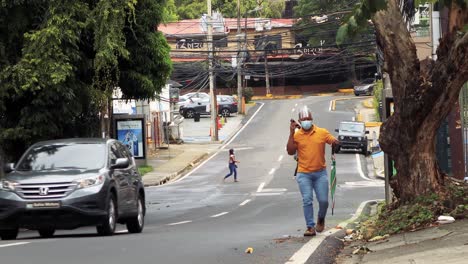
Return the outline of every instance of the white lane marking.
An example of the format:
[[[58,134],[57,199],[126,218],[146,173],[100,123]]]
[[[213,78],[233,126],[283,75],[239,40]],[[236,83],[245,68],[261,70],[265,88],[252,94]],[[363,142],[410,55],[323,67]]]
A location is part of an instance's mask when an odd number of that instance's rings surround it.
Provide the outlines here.
[[[284,194],[282,193],[265,193],[262,192],[258,193],[254,193],[251,195],[258,196],[274,196]]]
[[[114,232],[116,233],[126,233],[129,231],[127,230],[121,230],[119,231]]]
[[[13,246],[22,245],[28,244],[31,242],[19,242],[15,243],[7,244],[0,245],[0,248]]]
[[[257,192],[261,192],[265,185],[265,182],[262,182],[259,187],[258,186]]]
[[[233,141],[249,124],[262,108],[264,107],[265,103],[260,103],[262,104],[252,116],[238,132],[225,144],[220,148],[223,149]]]
[[[286,262],[286,264],[302,264],[306,262],[309,258],[317,249],[324,240],[329,236],[341,230],[341,229],[333,228],[325,232],[317,234],[316,238],[311,239]],[[344,229],[348,223],[353,222],[359,217],[364,208],[367,203],[372,201],[364,201],[359,207],[356,212],[355,216],[345,222],[339,224],[340,227]]]
[[[272,175],[275,171],[277,169],[273,168],[272,168],[269,173],[269,175]]]
[[[189,172],[185,175],[177,180],[174,181],[166,184],[154,186],[149,187],[151,188],[159,188],[172,184],[176,183],[180,181],[181,181],[195,172],[205,164],[215,157],[218,154],[238,136],[247,126],[265,105],[265,103],[260,103],[261,105],[248,121],[244,124],[240,130],[225,144],[216,152]]]
[[[332,107],[333,101],[334,100],[330,101],[329,110],[330,113],[332,111]]]
[[[213,218],[219,217],[225,215],[229,213],[230,212],[224,212],[211,216]]]
[[[193,222],[189,220],[187,221],[183,221],[174,223],[168,224],[170,226],[184,224]]]
[[[248,199],[246,200],[239,205],[239,206],[243,206],[250,202],[251,200],[252,199]]]
[[[345,186],[346,185],[353,187],[373,187],[384,186],[384,182],[383,181],[377,182],[379,181],[358,181],[356,182],[345,182]]]
[[[292,111],[293,113],[295,110],[295,108],[293,108]]]
[[[298,104],[296,102],[295,106],[296,108]]]
[[[278,162],[282,161],[283,157],[283,155],[282,155],[278,158]]]
[[[357,166],[359,174],[361,177],[362,178],[369,181],[371,181],[373,180],[369,178],[365,176],[365,175],[362,170],[360,158],[360,155],[359,154],[355,154],[356,156]]]
[[[285,188],[264,188],[262,191],[262,193],[271,192],[285,192],[288,190]]]
[[[339,231],[339,229],[333,229],[322,233],[318,233],[317,236],[312,239],[311,239],[286,262],[286,264],[302,264],[306,262],[312,254],[328,236],[333,234]]]

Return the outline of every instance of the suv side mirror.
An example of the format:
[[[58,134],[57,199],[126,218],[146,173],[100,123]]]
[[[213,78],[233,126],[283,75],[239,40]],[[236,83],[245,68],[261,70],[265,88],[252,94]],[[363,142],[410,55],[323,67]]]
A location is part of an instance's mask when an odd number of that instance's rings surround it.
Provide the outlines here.
[[[369,131],[365,131],[365,134],[369,134]]]
[[[130,164],[130,162],[128,158],[118,158],[115,162],[115,163],[111,165],[111,169],[118,169],[127,168]]]
[[[339,132],[339,129],[335,129],[335,132]]]
[[[3,170],[5,173],[9,173],[13,171],[14,171],[15,165],[14,163],[7,163],[9,164],[5,164],[3,168]]]

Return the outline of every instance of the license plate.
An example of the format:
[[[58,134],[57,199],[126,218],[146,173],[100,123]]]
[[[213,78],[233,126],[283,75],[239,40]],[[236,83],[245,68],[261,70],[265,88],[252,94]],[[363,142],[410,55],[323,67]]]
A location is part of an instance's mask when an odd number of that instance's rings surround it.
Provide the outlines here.
[[[26,205],[26,209],[47,209],[56,208],[60,208],[61,206],[60,202],[33,202],[31,203],[27,203]]]

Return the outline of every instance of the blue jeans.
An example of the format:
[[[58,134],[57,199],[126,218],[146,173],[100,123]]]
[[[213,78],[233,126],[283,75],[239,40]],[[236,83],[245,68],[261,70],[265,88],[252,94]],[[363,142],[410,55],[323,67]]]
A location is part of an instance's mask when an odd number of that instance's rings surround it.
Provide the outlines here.
[[[296,177],[303,200],[303,205],[304,215],[307,227],[315,227],[314,215],[313,208],[313,192],[314,190],[319,204],[318,218],[325,219],[328,207],[328,190],[329,190],[327,173],[326,168],[320,171],[307,173],[303,173],[299,172]]]
[[[238,179],[237,178],[237,168],[235,164],[233,163],[229,163],[229,167],[230,173],[225,176],[224,179],[228,178],[229,177],[234,173],[234,180]]]

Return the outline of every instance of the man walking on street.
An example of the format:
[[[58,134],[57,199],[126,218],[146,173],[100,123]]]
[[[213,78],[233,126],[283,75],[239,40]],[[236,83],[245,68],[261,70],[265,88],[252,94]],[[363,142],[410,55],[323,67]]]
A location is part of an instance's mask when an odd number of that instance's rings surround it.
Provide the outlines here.
[[[287,151],[289,155],[294,155],[297,150],[298,160],[298,172],[296,177],[303,200],[303,208],[307,229],[303,236],[315,236],[317,232],[323,232],[325,224],[325,218],[328,206],[328,178],[325,159],[325,143],[330,144],[333,148],[340,142],[330,134],[326,129],[318,127],[312,123],[313,120],[311,112],[306,105],[299,113],[299,124],[292,120],[290,124],[290,133],[287,145]],[[313,203],[313,192],[315,192],[319,205],[317,225],[314,220]],[[300,124],[301,129],[296,131],[294,129]]]

